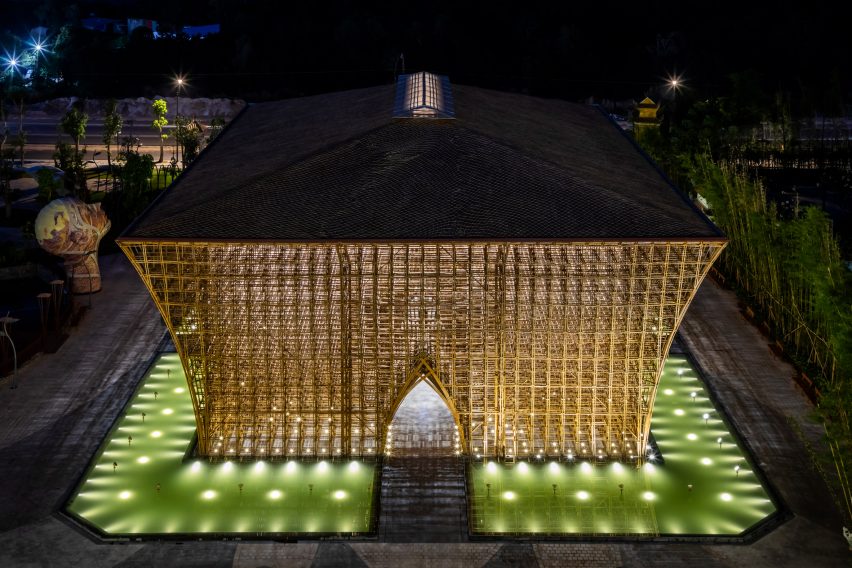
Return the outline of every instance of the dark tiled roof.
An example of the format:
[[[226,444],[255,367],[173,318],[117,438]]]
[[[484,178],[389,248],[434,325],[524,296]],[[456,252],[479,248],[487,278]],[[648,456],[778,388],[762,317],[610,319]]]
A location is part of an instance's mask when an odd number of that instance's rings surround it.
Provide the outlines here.
[[[190,169],[124,233],[125,238],[322,240],[493,239],[607,239],[720,237],[718,232],[670,186],[613,123],[593,107],[466,87],[454,86],[456,120],[393,120],[393,87],[387,86],[251,106]]]

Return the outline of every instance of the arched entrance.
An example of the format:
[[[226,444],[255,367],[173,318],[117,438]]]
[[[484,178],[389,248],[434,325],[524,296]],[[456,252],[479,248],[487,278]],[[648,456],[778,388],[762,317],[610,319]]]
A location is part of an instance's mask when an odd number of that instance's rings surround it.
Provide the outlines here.
[[[437,373],[436,366],[428,353],[422,351],[414,358],[414,362],[390,410],[388,418],[385,422],[388,426],[383,439],[384,454],[401,457],[450,457],[462,455],[465,447],[464,431],[460,423],[452,398]]]

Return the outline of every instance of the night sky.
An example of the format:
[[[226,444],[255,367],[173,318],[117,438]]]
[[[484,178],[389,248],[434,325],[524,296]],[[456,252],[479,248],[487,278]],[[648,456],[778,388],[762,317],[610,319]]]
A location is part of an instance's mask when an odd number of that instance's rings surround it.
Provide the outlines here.
[[[174,72],[191,73],[197,96],[240,96],[253,101],[390,82],[404,59],[406,71],[426,70],[449,75],[454,82],[577,100],[592,96],[617,100],[635,98],[654,92],[669,74],[681,74],[694,93],[704,96],[723,95],[746,77],[749,89],[765,93],[786,92],[808,109],[828,108],[836,114],[840,101],[850,99],[850,42],[834,2],[717,3],[663,2],[612,3],[457,1],[378,3],[337,0],[312,4],[231,0],[79,2],[4,0],[0,6],[0,32],[4,47],[15,36],[27,38],[30,28],[42,24],[55,33],[62,26],[90,16],[155,18],[164,32],[189,24],[221,23],[222,34],[203,40],[153,40],[140,33],[121,38],[79,29],[64,46],[70,56],[62,65],[63,74],[84,96],[147,95],[158,92]]]

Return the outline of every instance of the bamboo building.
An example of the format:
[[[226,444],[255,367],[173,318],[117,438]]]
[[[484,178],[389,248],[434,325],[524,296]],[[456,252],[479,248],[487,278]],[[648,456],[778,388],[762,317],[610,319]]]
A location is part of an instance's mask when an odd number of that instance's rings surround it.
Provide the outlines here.
[[[393,85],[250,105],[178,180],[118,239],[162,314],[184,366],[196,414],[199,454],[212,457],[374,456],[385,453],[392,438],[391,421],[404,396],[421,380],[432,386],[452,411],[459,434],[458,454],[513,460],[531,455],[642,461],[659,377],[672,339],[696,290],[724,246],[725,239],[598,108],[450,84],[445,77],[420,73],[403,76]]]

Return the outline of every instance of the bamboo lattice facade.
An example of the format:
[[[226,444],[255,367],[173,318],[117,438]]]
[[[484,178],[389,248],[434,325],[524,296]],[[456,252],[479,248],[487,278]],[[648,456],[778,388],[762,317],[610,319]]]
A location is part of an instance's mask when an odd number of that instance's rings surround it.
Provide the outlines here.
[[[420,379],[429,381],[446,401],[455,418],[460,435],[459,453],[509,459],[532,455],[643,459],[656,387],[670,343],[697,288],[725,243],[719,238],[673,240],[574,242],[319,242],[315,243],[191,241],[124,237],[120,243],[150,291],[170,331],[186,371],[197,419],[199,454],[211,456],[369,456],[386,452],[392,416],[405,395]]]

